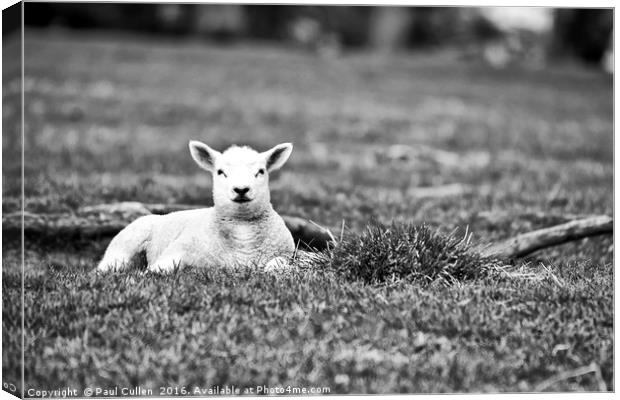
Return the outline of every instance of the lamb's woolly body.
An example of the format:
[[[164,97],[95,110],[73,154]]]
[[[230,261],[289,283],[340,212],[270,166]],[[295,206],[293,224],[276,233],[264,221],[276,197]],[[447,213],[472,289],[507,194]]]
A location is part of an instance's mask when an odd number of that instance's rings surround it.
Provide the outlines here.
[[[98,268],[103,271],[124,268],[138,252],[145,252],[149,269],[162,272],[169,271],[176,266],[192,265],[197,266],[223,266],[250,265],[263,266],[276,259],[290,257],[295,249],[293,239],[283,220],[273,209],[270,203],[267,177],[259,177],[253,172],[269,163],[268,154],[259,153],[247,147],[233,147],[222,153],[209,153],[196,161],[206,169],[202,162],[206,160],[211,171],[215,170],[215,161],[209,157],[217,157],[218,169],[224,168],[230,176],[216,178],[214,173],[214,207],[194,210],[176,212],[165,215],[153,215],[141,217],[126,227],[112,240]],[[238,204],[230,200],[231,193],[237,186],[254,184],[248,194],[254,198],[251,202]]]
[[[274,211],[259,221],[247,222],[217,220],[214,208],[201,209],[176,212],[165,215],[155,215],[142,217],[128,226],[115,237],[104,257],[102,265],[111,265],[129,262],[133,255],[118,251],[117,245],[124,247],[135,247],[136,250],[145,252],[149,269],[166,270],[171,264],[202,266],[227,265],[263,265],[274,258],[290,256],[294,249],[294,242],[281,217]]]

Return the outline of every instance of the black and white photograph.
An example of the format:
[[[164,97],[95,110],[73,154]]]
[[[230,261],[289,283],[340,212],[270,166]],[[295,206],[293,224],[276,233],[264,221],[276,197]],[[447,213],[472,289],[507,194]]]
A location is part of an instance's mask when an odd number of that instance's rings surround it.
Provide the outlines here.
[[[396,4],[73,2],[25,1],[5,6],[2,15],[2,389],[9,398],[73,398],[388,395],[403,394],[614,393],[614,7],[501,6]]]

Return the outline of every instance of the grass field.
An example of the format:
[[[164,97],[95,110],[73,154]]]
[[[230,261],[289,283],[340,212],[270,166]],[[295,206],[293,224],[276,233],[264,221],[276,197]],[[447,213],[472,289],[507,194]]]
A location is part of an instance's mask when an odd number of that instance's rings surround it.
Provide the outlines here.
[[[298,50],[253,43],[222,47],[202,42],[91,33],[29,32],[26,36],[25,208],[31,212],[73,211],[79,206],[124,200],[210,205],[210,178],[192,162],[187,147],[188,139],[199,139],[220,150],[233,143],[250,144],[262,150],[288,140],[296,146],[288,164],[272,178],[272,202],[279,213],[306,217],[331,228],[338,236],[344,219],[352,255],[336,254],[332,262],[353,266],[369,248],[353,245],[373,238],[380,250],[382,235],[362,236],[370,220],[404,229],[404,224],[426,224],[432,231],[459,236],[469,229],[474,244],[488,243],[548,224],[514,217],[496,225],[479,218],[479,212],[573,214],[612,214],[613,140],[612,78],[601,73],[568,66],[541,71],[509,70],[497,71],[447,53],[385,56],[351,54],[330,61]],[[132,271],[101,277],[91,272],[110,240],[25,241],[25,389],[143,386],[157,393],[163,385],[187,388],[232,385],[239,387],[330,387],[330,393],[588,391],[613,390],[613,239],[605,235],[553,248],[512,263],[511,274],[477,273],[452,282],[388,279],[375,283],[348,271],[309,267],[280,277],[251,270],[186,270],[164,277]],[[5,381],[19,382],[21,261],[18,240],[3,237],[3,373]],[[19,211],[19,136],[3,135],[3,212]],[[458,153],[459,164],[449,165],[422,160],[392,161],[379,155],[394,143]],[[416,198],[416,188],[454,183],[472,186],[472,193],[440,198]],[[601,370],[554,382],[546,380],[593,363]],[[15,98],[19,82],[5,74],[5,99]],[[4,129],[15,125],[18,109],[4,105]],[[408,255],[398,258],[402,270],[408,268]],[[364,261],[357,268],[372,271],[373,263]],[[482,153],[489,162],[476,162]]]

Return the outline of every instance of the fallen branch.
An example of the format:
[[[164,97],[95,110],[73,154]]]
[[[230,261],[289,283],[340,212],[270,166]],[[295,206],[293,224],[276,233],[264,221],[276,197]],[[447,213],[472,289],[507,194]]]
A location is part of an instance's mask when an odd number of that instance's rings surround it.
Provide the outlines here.
[[[166,214],[170,212],[200,208],[201,206],[183,205],[146,204],[135,202],[120,202],[79,208],[76,213],[37,214],[24,212],[24,235],[50,238],[67,237],[97,237],[114,235],[138,217],[151,214]],[[322,250],[334,239],[329,230],[303,218],[292,216],[282,216],[288,228],[291,232],[296,242],[300,242],[302,248]],[[20,235],[22,224],[22,212],[3,214],[2,227],[4,235]]]
[[[554,246],[587,237],[596,235],[613,233],[613,218],[606,216],[595,216],[566,223],[518,235],[514,237],[492,245],[482,249],[480,253],[484,256],[506,258],[515,258],[525,256],[543,248]]]
[[[556,214],[537,211],[530,211],[518,213],[495,211],[482,211],[475,214],[474,218],[477,220],[482,221],[491,226],[501,225],[517,221],[526,221],[535,224],[549,224],[547,225],[559,224],[581,219],[593,217],[595,215],[571,214]]]

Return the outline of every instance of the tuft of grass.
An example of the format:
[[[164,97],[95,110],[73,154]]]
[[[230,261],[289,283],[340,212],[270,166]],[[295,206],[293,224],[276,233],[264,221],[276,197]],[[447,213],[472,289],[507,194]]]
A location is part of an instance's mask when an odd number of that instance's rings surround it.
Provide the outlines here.
[[[439,280],[448,284],[483,277],[498,266],[497,260],[484,257],[470,247],[466,235],[460,239],[453,234],[443,234],[426,225],[392,222],[389,226],[375,221],[370,223],[361,234],[350,233],[322,261],[323,267],[334,270],[349,279],[358,280],[373,284],[398,280],[414,283],[428,284]]]

